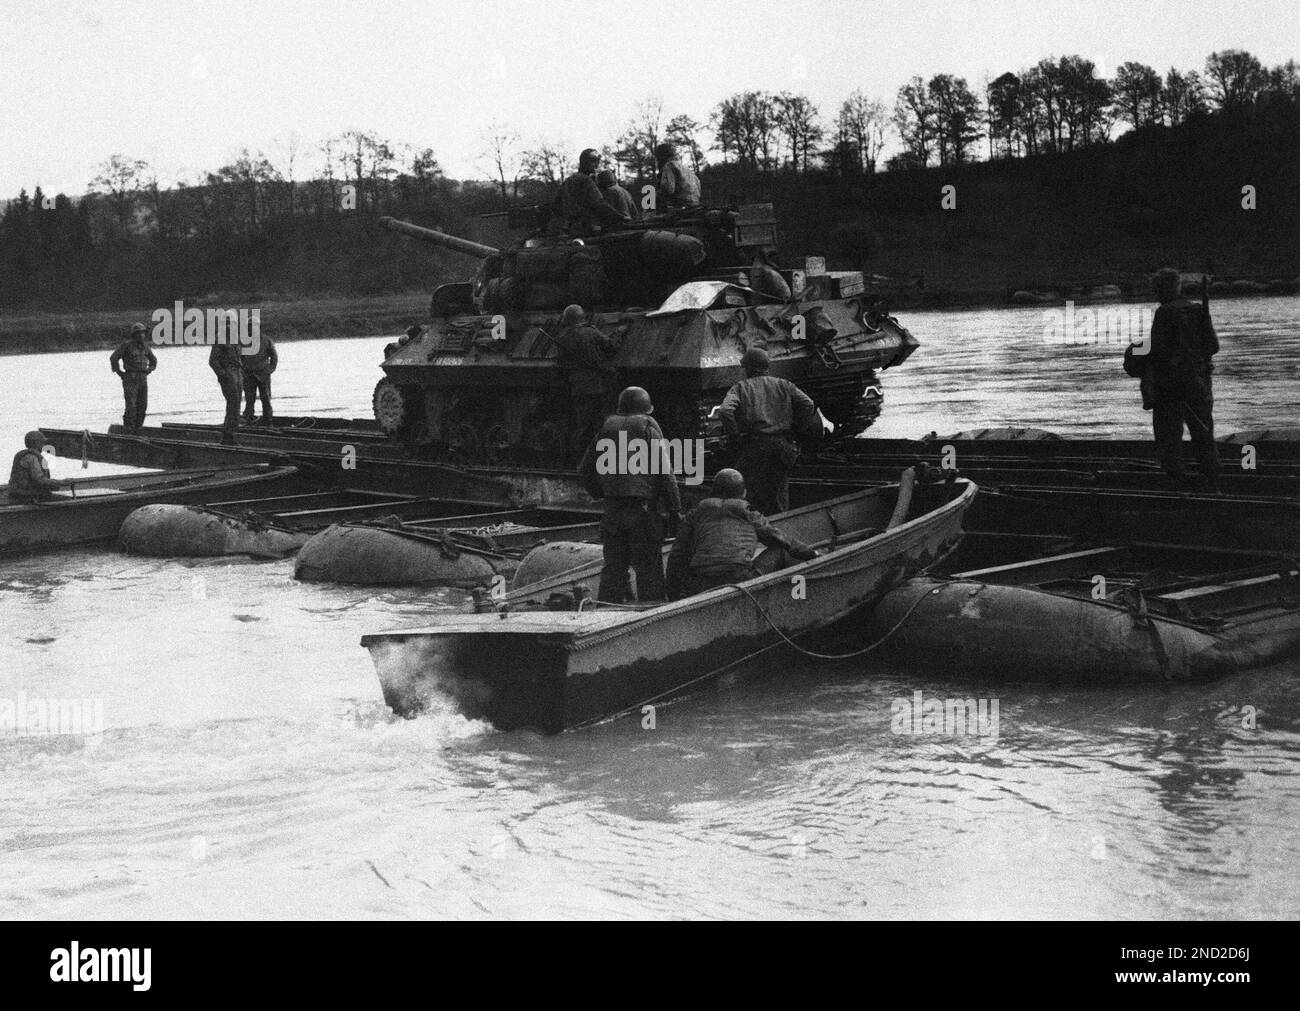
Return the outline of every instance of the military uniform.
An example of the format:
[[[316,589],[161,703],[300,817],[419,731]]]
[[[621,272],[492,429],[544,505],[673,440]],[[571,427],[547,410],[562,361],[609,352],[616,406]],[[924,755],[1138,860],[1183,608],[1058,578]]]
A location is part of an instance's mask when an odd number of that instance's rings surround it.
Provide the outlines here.
[[[245,399],[244,420],[251,423],[255,415],[255,402],[260,397],[263,423],[270,426],[273,416],[271,401],[271,376],[278,365],[278,354],[272,340],[267,337],[261,337],[258,353],[250,355],[241,355],[243,375],[243,388]]]
[[[599,473],[597,465],[601,455],[600,440],[611,439],[617,447],[621,432],[627,440],[643,439],[648,446],[659,446],[663,439],[662,431],[652,417],[644,414],[609,415],[578,466],[585,486],[592,495],[604,500],[604,512],[600,525],[604,561],[598,591],[598,600],[610,603],[624,603],[630,595],[628,568],[636,572],[638,600],[662,599],[664,592],[662,546],[666,524],[660,512],[661,503],[672,514],[681,513],[680,493],[672,474]]]
[[[741,444],[734,466],[744,477],[750,501],[759,512],[769,516],[789,509],[789,477],[799,453],[794,434],[805,429],[815,417],[816,409],[812,399],[792,382],[765,374],[751,376],[734,385],[724,398],[720,411],[724,431]]]
[[[605,201],[593,177],[583,172],[574,172],[562,182],[555,207],[569,235],[584,236],[595,234],[600,226],[616,228],[626,224],[628,219]]]
[[[1217,479],[1219,463],[1213,428],[1212,357],[1219,349],[1217,335],[1204,307],[1185,298],[1179,298],[1158,306],[1151,324],[1151,344],[1146,365],[1146,378],[1150,388],[1157,458],[1163,470],[1173,478],[1180,479],[1183,475],[1182,439],[1184,426],[1188,429],[1202,475],[1213,484]]]
[[[128,340],[119,346],[110,356],[110,365],[113,371],[121,377],[124,397],[123,427],[128,434],[138,434],[141,430],[147,413],[148,399],[147,376],[157,368],[157,359],[151,348],[142,341]]]
[[[613,407],[617,374],[609,360],[616,345],[595,326],[581,324],[562,328],[555,339],[558,350],[558,362],[569,383],[572,426],[570,443],[575,459],[582,452]]]
[[[230,444],[234,442],[234,436],[239,424],[242,389],[242,366],[240,345],[236,343],[212,345],[209,360],[209,365],[215,373],[225,401],[225,415],[222,427],[222,444]]]
[[[16,503],[27,503],[45,501],[53,498],[52,489],[58,485],[50,476],[48,465],[42,454],[37,450],[25,448],[14,456],[7,490],[9,501]]]
[[[662,198],[662,202],[666,207],[679,206],[683,207],[699,205],[701,196],[700,184],[694,172],[685,166],[676,157],[666,161],[660,168],[659,181],[659,194]]]
[[[760,543],[798,558],[812,558],[815,553],[810,547],[789,539],[769,523],[765,517],[751,508],[745,499],[709,497],[703,500],[683,518],[668,560],[667,591],[669,599],[680,599],[719,586],[746,580],[760,574],[754,563],[755,552]],[[784,557],[773,569],[783,567],[787,563]]]
[[[623,186],[616,184],[601,189],[602,197],[611,207],[631,220],[639,219],[639,211],[631,194]]]

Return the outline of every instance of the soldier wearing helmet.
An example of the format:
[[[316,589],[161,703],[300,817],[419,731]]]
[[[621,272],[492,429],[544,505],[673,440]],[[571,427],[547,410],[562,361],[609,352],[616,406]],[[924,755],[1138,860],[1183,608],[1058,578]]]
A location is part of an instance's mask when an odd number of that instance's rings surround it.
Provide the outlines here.
[[[222,427],[221,445],[236,445],[235,434],[239,424],[243,385],[242,351],[237,343],[214,343],[209,354],[209,366],[216,376],[225,402],[225,414]]]
[[[51,478],[48,466],[41,452],[47,440],[40,430],[33,430],[25,435],[25,448],[14,456],[7,491],[9,501],[15,503],[29,503],[45,501],[53,498],[53,489],[63,487],[67,482]]]
[[[578,459],[609,413],[614,400],[617,378],[611,359],[616,348],[614,342],[595,326],[589,324],[582,306],[572,303],[563,311],[560,330],[553,340],[558,349],[558,362],[568,381],[570,397],[571,439],[572,459]]]
[[[700,202],[700,186],[698,178],[692,170],[681,163],[678,157],[675,145],[669,142],[657,144],[654,151],[659,172],[658,189],[664,208],[697,206]]]
[[[270,426],[273,422],[273,410],[271,400],[271,378],[278,366],[278,352],[273,340],[267,336],[262,336],[255,354],[241,355],[242,383],[245,400],[243,422],[251,425],[255,418],[255,404],[260,399],[262,410],[262,425]]]
[[[755,347],[744,352],[741,363],[748,377],[733,386],[726,395],[720,409],[721,421],[730,443],[738,449],[734,465],[744,476],[754,507],[766,516],[789,509],[788,479],[799,453],[795,435],[817,424],[818,414],[812,399],[790,381],[769,375],[770,359],[763,349]]]
[[[675,600],[713,588],[754,578],[762,571],[774,571],[789,564],[791,559],[805,560],[816,556],[816,551],[807,545],[789,539],[769,523],[765,517],[751,508],[746,498],[746,485],[741,473],[733,469],[721,469],[715,475],[710,494],[681,520],[668,561],[666,585],[668,599]],[[760,543],[775,551],[774,556],[754,556]]]
[[[594,178],[600,162],[600,155],[596,150],[588,148],[581,152],[577,170],[563,181],[556,201],[555,210],[568,234],[577,237],[593,235],[601,228],[616,228],[628,223],[629,219],[605,201]]]
[[[146,328],[142,323],[135,323],[131,328],[129,339],[117,347],[110,356],[110,368],[122,379],[124,401],[123,427],[127,435],[136,435],[140,433],[147,413],[148,393],[147,377],[157,368],[157,358],[146,342]]]
[[[596,176],[597,184],[605,201],[612,207],[632,220],[639,219],[639,211],[631,194],[619,184],[613,171],[605,169],[598,172]]]
[[[662,600],[664,593],[662,546],[665,532],[664,509],[675,530],[681,511],[680,492],[667,461],[662,430],[651,416],[654,410],[649,394],[641,387],[627,387],[619,396],[617,414],[608,417],[582,459],[579,470],[588,492],[605,503],[600,529],[604,560],[597,597],[602,602],[622,604],[630,598],[629,567],[636,573],[638,600]],[[653,456],[658,465],[650,465]]]

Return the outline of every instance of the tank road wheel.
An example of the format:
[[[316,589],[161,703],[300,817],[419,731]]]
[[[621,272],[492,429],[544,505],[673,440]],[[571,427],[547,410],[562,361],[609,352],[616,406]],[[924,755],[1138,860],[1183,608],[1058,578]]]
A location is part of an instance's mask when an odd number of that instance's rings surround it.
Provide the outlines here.
[[[563,427],[550,420],[543,420],[545,415],[533,414],[527,420],[522,431],[522,443],[530,465],[542,467],[564,467],[568,450]]]
[[[511,451],[512,442],[508,427],[500,423],[489,426],[483,438],[483,446],[488,464],[498,465],[511,463]]]
[[[482,462],[482,445],[477,429],[472,423],[462,421],[450,423],[446,430],[448,451],[452,459],[468,464],[478,464]]]
[[[411,397],[408,392],[387,378],[379,380],[375,388],[372,399],[374,417],[381,430],[390,437],[398,436],[412,423],[417,420],[415,407],[419,403]]]

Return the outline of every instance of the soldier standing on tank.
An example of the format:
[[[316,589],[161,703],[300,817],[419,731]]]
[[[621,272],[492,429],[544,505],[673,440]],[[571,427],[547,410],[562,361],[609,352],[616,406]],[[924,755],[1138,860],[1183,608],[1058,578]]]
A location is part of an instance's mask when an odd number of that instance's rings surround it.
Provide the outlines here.
[[[241,351],[239,343],[214,343],[209,356],[209,365],[216,376],[225,402],[225,415],[222,427],[221,445],[236,445],[235,434],[239,424],[243,382]]]
[[[610,359],[616,349],[614,342],[597,328],[586,322],[586,314],[581,305],[571,304],[564,309],[561,319],[561,328],[554,341],[558,349],[558,364],[565,374],[569,386],[571,419],[570,445],[573,459],[578,458],[610,412],[617,386],[617,376]]]
[[[1145,361],[1145,378],[1150,387],[1154,436],[1158,461],[1168,476],[1180,484],[1184,479],[1182,440],[1184,425],[1188,430],[1204,483],[1211,489],[1217,489],[1219,462],[1214,436],[1212,380],[1212,358],[1219,350],[1219,342],[1206,308],[1181,295],[1181,275],[1175,268],[1162,268],[1153,279],[1153,289],[1160,303],[1151,322],[1150,349]]]
[[[273,341],[268,337],[261,337],[257,353],[248,355],[241,355],[245,404],[243,418],[246,423],[253,424],[255,415],[255,401],[260,397],[262,409],[262,425],[271,426],[273,415],[271,400],[271,377],[278,365],[278,354]]]
[[[157,368],[157,359],[145,340],[146,328],[142,323],[136,323],[131,327],[130,338],[117,347],[110,356],[110,367],[122,380],[124,403],[123,427],[128,435],[140,434],[147,412],[148,396],[147,376]]]
[[[613,208],[634,221],[639,218],[639,211],[631,194],[617,182],[614,172],[607,170],[601,170],[596,177],[597,184],[605,201]]]
[[[617,228],[629,224],[629,218],[608,204],[602,196],[594,178],[600,162],[600,154],[592,148],[581,151],[577,170],[565,179],[561,186],[556,203],[556,210],[569,235],[581,237],[596,234],[600,227]]]
[[[635,453],[634,443],[639,440],[649,455],[663,446],[663,432],[652,417],[653,407],[648,393],[640,387],[628,387],[619,394],[617,414],[609,416],[586,452],[578,469],[591,496],[605,501],[600,531],[604,562],[596,598],[606,603],[625,604],[630,594],[628,567],[635,571],[639,601],[663,599],[664,591],[662,547],[666,525],[661,507],[667,511],[667,524],[675,533],[681,516],[681,498],[674,476],[667,467],[650,468],[654,473],[635,472],[611,450],[623,445]],[[616,465],[608,468],[601,464],[614,456]]]
[[[740,361],[748,377],[735,385],[727,392],[720,409],[721,420],[730,444],[739,448],[734,465],[744,477],[749,493],[749,500],[758,511],[769,516],[789,509],[789,477],[799,453],[795,435],[811,426],[817,417],[816,407],[810,397],[790,381],[769,375],[770,361],[765,351],[757,347],[746,350]]]
[[[658,192],[664,210],[676,207],[691,207],[699,205],[701,193],[699,180],[693,171],[680,162],[675,145],[669,142],[663,142],[656,146],[654,152],[659,171]]]

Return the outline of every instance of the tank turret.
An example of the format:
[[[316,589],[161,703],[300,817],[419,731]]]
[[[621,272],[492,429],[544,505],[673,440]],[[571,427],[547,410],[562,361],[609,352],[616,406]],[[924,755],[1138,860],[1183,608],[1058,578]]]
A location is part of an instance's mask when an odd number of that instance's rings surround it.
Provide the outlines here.
[[[556,464],[569,455],[569,395],[554,341],[564,306],[577,302],[618,347],[613,360],[620,385],[641,385],[651,392],[660,424],[669,438],[709,436],[711,411],[743,373],[739,359],[750,346],[763,346],[771,358],[771,374],[790,379],[810,394],[839,439],[864,431],[880,412],[881,393],[876,370],[903,363],[918,343],[865,292],[861,272],[827,273],[814,258],[800,269],[775,266],[776,226],[770,204],[724,209],[699,207],[651,217],[603,234],[576,237],[543,224],[544,214],[514,213],[534,226],[527,237],[501,249],[390,218],[379,219],[384,228],[480,259],[474,279],[440,286],[433,292],[430,323],[420,332],[388,347],[374,399],[375,416],[382,429],[424,455],[474,462]]]

